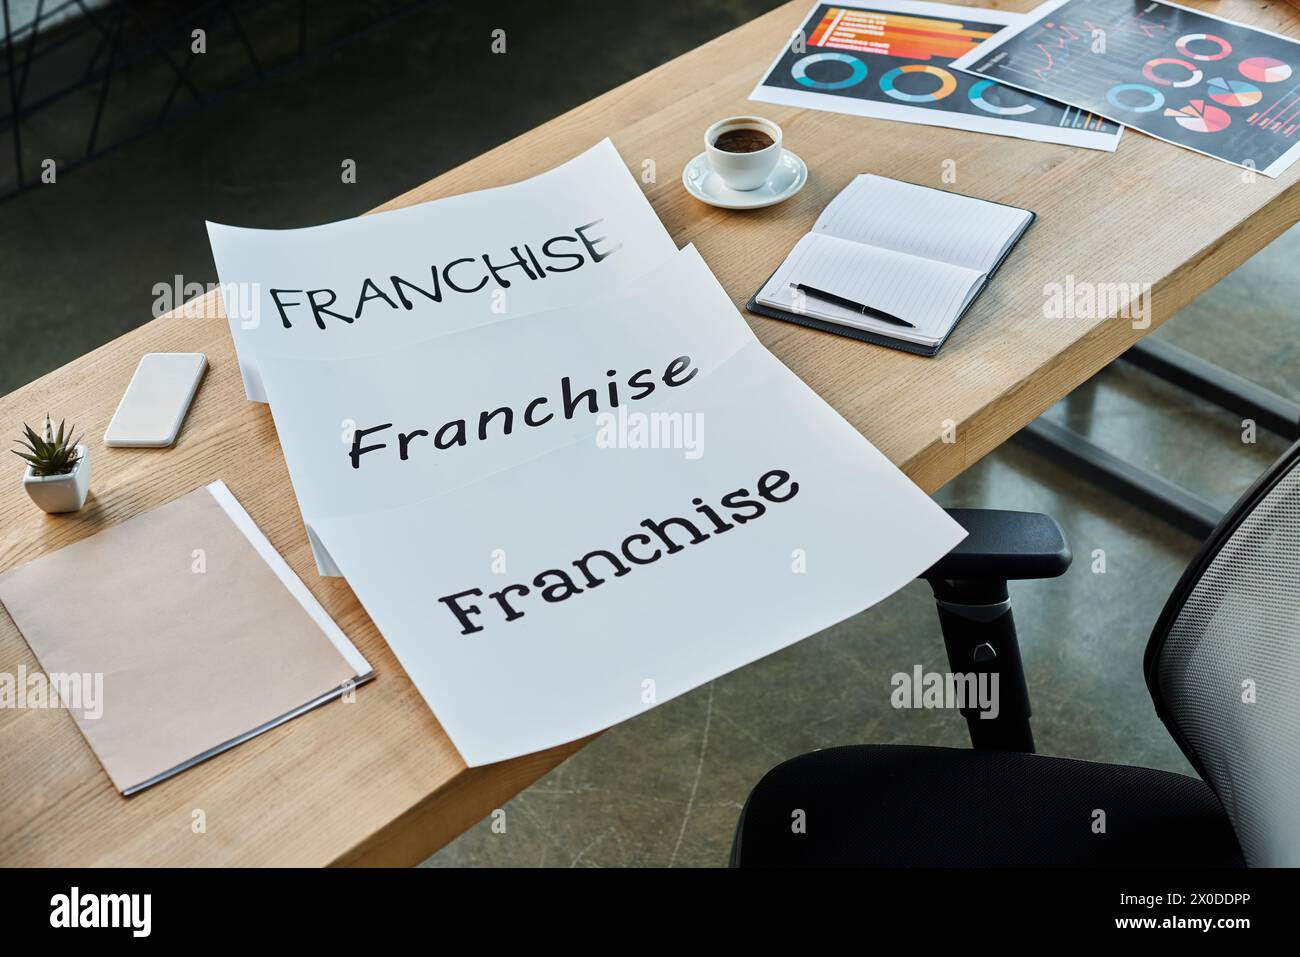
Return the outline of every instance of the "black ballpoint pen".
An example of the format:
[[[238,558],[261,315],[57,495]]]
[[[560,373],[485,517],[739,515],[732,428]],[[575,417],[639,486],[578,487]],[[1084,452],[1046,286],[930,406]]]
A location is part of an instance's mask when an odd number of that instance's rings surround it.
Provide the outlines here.
[[[802,284],[796,283],[791,283],[792,288],[834,304],[860,312],[869,318],[874,318],[884,322],[909,328],[915,328],[913,324],[885,312],[837,295]]]

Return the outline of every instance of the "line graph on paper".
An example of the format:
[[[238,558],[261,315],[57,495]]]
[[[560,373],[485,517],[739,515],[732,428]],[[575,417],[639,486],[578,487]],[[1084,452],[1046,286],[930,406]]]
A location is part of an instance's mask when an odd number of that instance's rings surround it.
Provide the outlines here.
[[[1024,27],[1008,29],[956,64],[959,69],[1088,110],[1161,139],[1231,163],[1277,175],[1300,156],[1300,106],[1300,42],[1157,0],[1069,0],[1041,7]]]

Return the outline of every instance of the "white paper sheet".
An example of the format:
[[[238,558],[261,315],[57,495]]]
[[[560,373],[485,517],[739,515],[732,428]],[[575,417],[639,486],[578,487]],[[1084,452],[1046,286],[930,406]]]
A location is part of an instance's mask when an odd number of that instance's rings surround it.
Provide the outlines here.
[[[266,401],[259,363],[269,357],[338,358],[371,355],[464,329],[573,303],[614,289],[669,259],[677,249],[610,141],[606,139],[565,164],[522,182],[316,227],[284,230],[251,229],[208,223],[209,236],[248,399]]]
[[[381,380],[360,361],[268,361],[265,370],[273,409],[300,499],[315,531],[465,759],[476,766],[557,745],[602,729],[831,625],[891,594],[952,548],[966,534],[856,431],[762,347],[693,249],[686,249],[624,303],[574,306],[385,355]],[[518,407],[527,396],[551,395],[564,376],[579,388],[617,380],[640,369],[652,369],[657,391],[637,401],[624,392],[617,407],[601,396],[599,411],[502,432],[441,451],[420,435],[403,462],[391,437],[398,428],[435,430],[440,423],[501,406]],[[356,422],[395,423],[386,448],[360,454],[355,470],[335,420],[347,408],[357,412]],[[690,520],[705,538],[680,525],[646,527],[673,517]],[[596,584],[575,563],[599,548],[611,553],[587,560]],[[679,355],[690,359],[666,385],[666,369]],[[678,440],[639,448],[654,433]],[[297,392],[322,404],[281,402]],[[489,597],[502,591],[511,611]]]
[[[1039,96],[1019,94],[950,69],[950,62],[960,50],[1025,19],[1023,13],[916,0],[877,0],[873,2],[838,3],[817,1],[751,93],[749,99],[794,107],[1009,136],[1114,152],[1124,129],[1098,115]],[[923,79],[909,74],[926,73]]]
[[[573,395],[595,388],[601,410],[608,405],[608,383],[616,382],[624,399],[641,389],[627,386],[628,375],[648,366],[658,375],[691,343],[693,364],[706,372],[756,338],[743,321],[700,328],[697,317],[731,309],[731,302],[693,246],[687,246],[656,270],[620,289],[616,297],[500,322],[413,345],[399,354],[384,354],[344,361],[267,358],[262,360],[272,413],[321,574],[342,574],[315,532],[317,518],[394,507],[423,499],[543,454],[594,430],[595,415],[585,399],[569,420],[562,416],[563,378],[569,378]],[[489,441],[478,440],[481,413],[508,406],[512,408],[512,434],[502,435],[504,415],[487,422]],[[542,426],[530,427],[522,420],[530,402],[541,395],[547,399],[533,410],[534,420],[558,412]],[[464,421],[465,444],[455,444],[457,428],[444,432],[444,425]],[[351,450],[381,444],[387,447],[357,454],[357,468],[352,468]],[[502,368],[498,356],[520,356],[518,366]],[[568,320],[562,340],[552,320],[562,315]],[[402,459],[401,433],[428,432],[410,437]],[[452,446],[439,451],[437,441]]]

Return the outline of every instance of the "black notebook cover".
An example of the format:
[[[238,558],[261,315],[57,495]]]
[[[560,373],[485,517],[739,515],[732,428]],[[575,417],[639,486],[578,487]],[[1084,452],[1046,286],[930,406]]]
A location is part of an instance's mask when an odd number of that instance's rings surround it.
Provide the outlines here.
[[[909,342],[875,332],[860,329],[762,304],[757,301],[757,295],[771,278],[771,273],[746,303],[746,310],[754,314],[785,321],[826,332],[915,354],[931,357],[937,354],[1010,254],[1036,220],[1036,214],[1030,210],[1022,210],[1031,216],[1024,228],[985,277],[983,283],[952,324],[944,338],[932,347]],[[980,200],[1017,209],[1023,208],[988,200]]]

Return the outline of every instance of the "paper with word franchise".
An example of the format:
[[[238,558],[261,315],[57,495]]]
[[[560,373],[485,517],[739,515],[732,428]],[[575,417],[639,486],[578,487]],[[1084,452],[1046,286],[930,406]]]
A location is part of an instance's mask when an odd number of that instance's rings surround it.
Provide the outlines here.
[[[723,309],[730,301],[692,245],[649,274],[624,286],[614,298],[593,300],[562,311],[570,319],[564,343],[556,343],[553,323],[540,322],[550,312],[496,323],[409,346],[399,372],[390,353],[343,361],[264,359],[269,402],[320,573],[342,574],[314,529],[317,518],[397,506],[428,497],[551,450],[590,432],[595,409],[606,409],[614,399],[634,408],[656,394],[652,373],[661,371],[680,355],[671,351],[700,308]],[[717,327],[692,358],[698,367],[712,369],[754,337],[744,322]],[[560,349],[573,368],[528,362],[504,377],[498,368],[498,355],[544,356]],[[401,408],[404,418],[390,419],[393,408]],[[630,367],[637,363],[653,367],[643,372]],[[405,369],[419,369],[409,381]],[[352,467],[336,469],[341,458]]]
[[[1300,157],[1300,41],[1159,0],[1051,0],[1032,11],[1025,20],[963,55],[953,66],[979,76],[1088,109],[1160,139],[1275,178]]]
[[[623,295],[498,323],[366,360],[268,360],[264,370],[276,424],[307,520],[469,765],[486,764],[568,742],[603,729],[842,620],[896,591],[953,547],[966,533],[878,451],[762,346],[693,248],[687,248]]]
[[[677,249],[610,141],[605,140],[566,163],[522,182],[315,227],[283,230],[251,229],[208,223],[209,237],[248,399],[267,401],[259,364],[270,357],[341,358],[369,355],[483,324],[577,302],[636,277],[668,259]]]
[[[868,3],[816,3],[751,95],[750,99],[804,108],[996,134],[1109,151],[1116,150],[1123,128],[1095,113],[952,69],[952,60],[1026,18],[1014,12],[913,0],[878,0]]]

